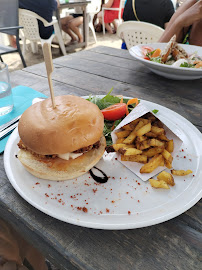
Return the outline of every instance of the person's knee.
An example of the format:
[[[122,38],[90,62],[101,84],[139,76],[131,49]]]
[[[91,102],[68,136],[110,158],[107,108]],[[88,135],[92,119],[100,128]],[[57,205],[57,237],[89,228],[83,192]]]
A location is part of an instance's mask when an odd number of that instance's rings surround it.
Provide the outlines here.
[[[102,19],[102,12],[99,12],[97,15],[97,17],[99,20]]]
[[[68,22],[67,27],[69,28],[74,27],[74,21],[72,20]]]
[[[82,25],[83,21],[83,16],[79,17],[79,21]]]

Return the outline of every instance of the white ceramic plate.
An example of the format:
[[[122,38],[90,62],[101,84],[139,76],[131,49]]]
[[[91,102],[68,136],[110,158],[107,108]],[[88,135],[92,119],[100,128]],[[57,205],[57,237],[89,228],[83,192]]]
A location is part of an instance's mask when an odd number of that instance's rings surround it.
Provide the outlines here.
[[[190,208],[202,198],[202,134],[188,121],[178,114],[162,106],[146,101],[141,101],[152,110],[159,109],[158,116],[166,123],[173,121],[173,125],[177,125],[183,134],[183,146],[177,157],[174,156],[173,167],[177,169],[192,169],[194,174],[183,177],[175,177],[176,185],[168,190],[158,189],[152,189],[149,183],[141,181],[138,177],[116,160],[114,154],[105,154],[96,166],[101,169],[110,177],[107,183],[103,184],[99,184],[94,181],[88,173],[76,179],[62,182],[58,182],[38,179],[27,172],[16,157],[18,150],[17,144],[19,140],[18,131],[17,129],[12,133],[7,143],[4,155],[4,163],[6,172],[9,180],[18,193],[29,203],[41,211],[57,219],[73,224],[91,228],[102,229],[130,229],[148,226],[164,222],[181,214]],[[88,212],[82,211],[85,206]]]
[[[129,53],[153,72],[159,75],[170,79],[179,80],[189,80],[198,79],[202,78],[202,69],[187,68],[179,67],[174,67],[170,65],[167,65],[154,62],[146,60],[142,57],[142,52],[141,47],[144,46],[149,46],[153,48],[154,49],[160,48],[162,50],[165,48],[167,43],[154,43],[150,44],[140,44],[130,48]],[[198,56],[202,56],[202,47],[198,46],[188,45],[184,44],[180,44],[181,47],[185,49],[185,50],[189,55],[193,53],[197,53]]]

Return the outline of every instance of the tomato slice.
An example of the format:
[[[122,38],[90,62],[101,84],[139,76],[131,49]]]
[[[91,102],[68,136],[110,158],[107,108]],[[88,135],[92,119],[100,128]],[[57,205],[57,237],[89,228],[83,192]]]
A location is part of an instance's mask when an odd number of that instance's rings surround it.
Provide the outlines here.
[[[152,47],[146,46],[142,46],[141,48],[143,56],[143,58],[149,60],[149,59],[146,55],[148,54],[146,53],[152,52],[154,49]]]
[[[107,108],[106,108],[100,111],[103,113],[105,119],[107,120],[114,121],[120,119],[125,116],[127,107],[128,106],[124,103],[119,103],[112,105]]]

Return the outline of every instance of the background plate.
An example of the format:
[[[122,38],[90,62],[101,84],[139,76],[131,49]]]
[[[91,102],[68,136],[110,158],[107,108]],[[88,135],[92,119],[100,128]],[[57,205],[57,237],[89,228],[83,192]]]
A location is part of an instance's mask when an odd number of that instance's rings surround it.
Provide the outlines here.
[[[107,183],[103,184],[99,184],[94,181],[88,173],[76,179],[62,182],[44,180],[36,178],[27,172],[16,157],[18,150],[17,144],[19,140],[18,130],[16,129],[11,135],[5,149],[4,158],[4,165],[9,180],[18,193],[29,203],[41,211],[57,219],[73,224],[86,227],[100,229],[130,229],[148,226],[160,223],[168,220],[177,216],[193,206],[202,196],[202,134],[188,121],[178,114],[166,108],[151,102],[142,101],[150,110],[159,109],[158,115],[166,123],[177,125],[183,134],[183,143],[182,148],[176,157],[174,157],[173,166],[176,169],[192,169],[194,174],[183,177],[175,177],[176,185],[169,190],[157,189],[152,189],[149,183],[141,181],[138,177],[117,161],[113,153],[109,154],[105,153],[103,157],[96,166],[101,169],[110,177]]]
[[[149,46],[155,49],[159,48],[163,51],[167,43],[152,43],[150,44],[140,44],[130,48],[129,53],[153,72],[159,75],[170,79],[179,80],[189,80],[198,79],[202,78],[202,69],[185,68],[181,67],[174,67],[170,65],[167,65],[154,62],[143,59],[141,49],[142,46]],[[189,55],[195,53],[197,53],[197,55],[202,57],[202,47],[198,46],[182,44],[180,44],[181,47],[185,49],[185,50]]]

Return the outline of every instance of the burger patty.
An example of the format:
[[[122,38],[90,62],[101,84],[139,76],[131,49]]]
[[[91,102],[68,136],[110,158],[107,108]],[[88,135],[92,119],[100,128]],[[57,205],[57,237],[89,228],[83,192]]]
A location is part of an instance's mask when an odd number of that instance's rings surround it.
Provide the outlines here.
[[[96,144],[90,145],[86,147],[81,148],[73,152],[74,153],[82,153],[87,152],[94,148],[97,149],[100,147],[100,141],[98,141],[95,143]]]
[[[33,155],[40,158],[56,158],[57,156],[57,154],[51,155],[44,155],[38,154],[27,147],[23,144],[22,140],[20,140],[18,144],[18,146],[20,149],[28,151]],[[101,145],[100,140],[95,143],[96,144],[90,145],[86,147],[81,148],[73,152],[74,153],[84,153],[89,151],[93,149],[98,149],[100,146]]]

